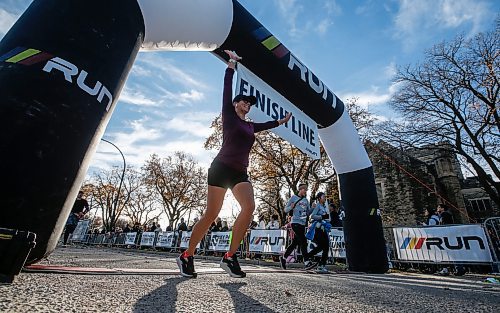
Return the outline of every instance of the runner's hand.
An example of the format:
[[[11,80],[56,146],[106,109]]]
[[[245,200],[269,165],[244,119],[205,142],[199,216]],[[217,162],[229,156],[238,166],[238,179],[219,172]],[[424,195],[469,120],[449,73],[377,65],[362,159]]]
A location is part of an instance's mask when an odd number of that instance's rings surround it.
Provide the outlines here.
[[[292,113],[290,112],[288,113],[287,113],[285,117],[282,119],[278,120],[279,125],[280,125],[284,124],[288,122],[292,115]]]
[[[236,52],[235,51],[225,50],[224,51],[230,58],[231,59],[237,61],[241,60],[242,58],[243,57],[238,56]]]

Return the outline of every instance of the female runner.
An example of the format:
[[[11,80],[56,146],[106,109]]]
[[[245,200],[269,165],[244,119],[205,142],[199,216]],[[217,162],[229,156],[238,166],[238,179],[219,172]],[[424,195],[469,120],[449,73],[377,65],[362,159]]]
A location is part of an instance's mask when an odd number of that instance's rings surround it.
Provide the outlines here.
[[[249,159],[249,154],[255,140],[255,133],[273,128],[285,123],[291,118],[290,112],[281,120],[262,123],[255,123],[246,121],[246,115],[256,101],[255,96],[238,95],[232,99],[232,81],[237,61],[241,59],[235,52],[225,50],[230,59],[225,73],[224,82],[222,112],[223,134],[223,141],[221,149],[213,161],[208,171],[208,184],[207,209],[193,229],[189,243],[189,248],[176,259],[182,276],[195,278],[197,274],[194,268],[193,255],[197,245],[206,234],[209,227],[216,218],[220,212],[227,189],[231,189],[234,196],[240,205],[241,210],[234,224],[230,248],[219,264],[230,276],[240,278],[245,277],[246,273],[241,270],[236,255],[237,250],[252,220],[255,207],[253,188],[248,178],[247,171]]]

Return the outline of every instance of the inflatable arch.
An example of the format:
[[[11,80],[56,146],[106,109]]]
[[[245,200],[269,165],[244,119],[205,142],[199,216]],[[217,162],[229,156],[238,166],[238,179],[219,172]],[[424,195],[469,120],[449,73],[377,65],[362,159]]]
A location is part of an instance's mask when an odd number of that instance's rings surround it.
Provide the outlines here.
[[[349,270],[377,273],[387,272],[388,265],[377,196],[371,163],[342,101],[308,68],[301,62],[245,9],[235,0],[189,0],[177,1],[155,0],[94,0],[78,1],[56,0],[35,0],[0,42],[0,120],[1,172],[3,184],[1,190],[0,227],[32,231],[37,234],[37,246],[30,255],[28,262],[32,263],[53,252],[96,148],[113,111],[122,88],[139,50],[199,50],[210,51],[221,59],[225,59],[224,49],[236,50],[242,57],[244,65],[314,120],[320,128],[319,136],[338,174],[341,197],[346,211],[345,234]]]

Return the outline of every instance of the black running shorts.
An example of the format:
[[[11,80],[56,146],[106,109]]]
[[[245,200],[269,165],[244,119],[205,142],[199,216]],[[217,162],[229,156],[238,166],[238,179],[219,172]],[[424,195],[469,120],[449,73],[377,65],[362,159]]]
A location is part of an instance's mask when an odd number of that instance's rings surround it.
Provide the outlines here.
[[[243,182],[249,182],[248,176],[246,172],[242,172],[232,168],[217,160],[214,160],[211,165],[208,171],[208,185],[213,186],[232,189],[236,184]]]

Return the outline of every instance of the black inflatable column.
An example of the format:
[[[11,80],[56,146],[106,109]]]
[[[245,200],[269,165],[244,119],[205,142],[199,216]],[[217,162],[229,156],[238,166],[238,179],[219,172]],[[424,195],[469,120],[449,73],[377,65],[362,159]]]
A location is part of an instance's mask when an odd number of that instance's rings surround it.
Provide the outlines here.
[[[136,0],[93,0],[79,1],[57,0],[35,0],[3,39],[0,44],[0,134],[2,187],[0,191],[0,227],[31,231],[37,233],[37,245],[30,255],[28,262],[33,263],[52,251],[55,247],[87,170],[89,162],[104,131],[125,80],[143,40],[144,24],[142,14]]]

